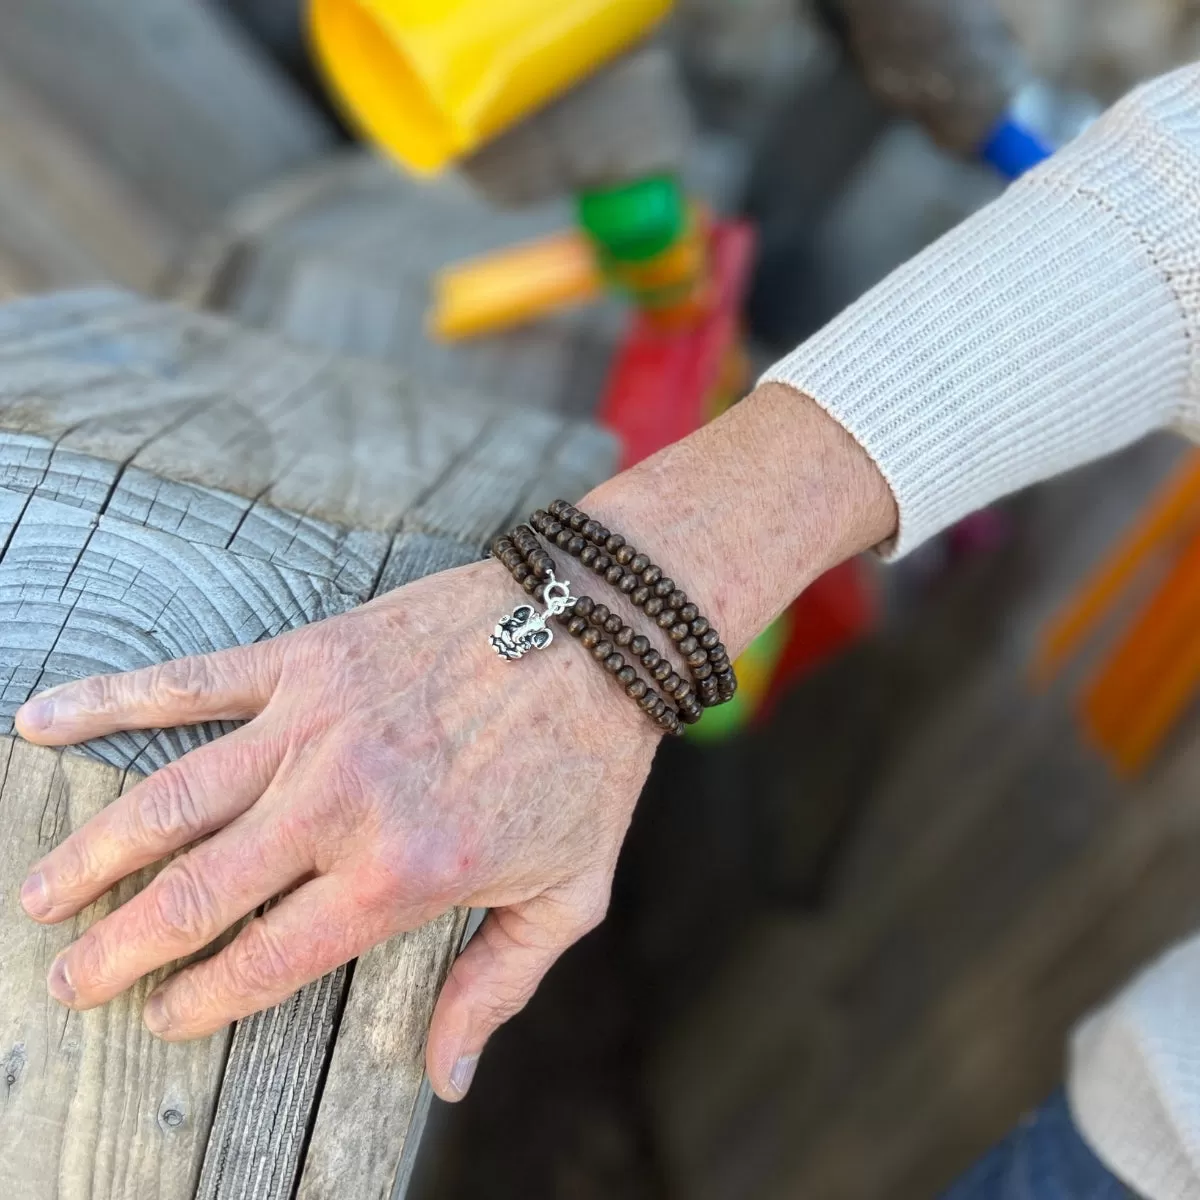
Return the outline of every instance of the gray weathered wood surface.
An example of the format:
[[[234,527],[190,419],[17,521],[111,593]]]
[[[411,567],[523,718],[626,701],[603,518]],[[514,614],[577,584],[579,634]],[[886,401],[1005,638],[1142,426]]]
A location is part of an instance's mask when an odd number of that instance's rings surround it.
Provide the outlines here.
[[[25,84],[154,207],[185,231],[198,232],[217,220],[227,205],[279,175],[322,153],[333,140],[328,126],[295,89],[253,48],[232,19],[215,5],[177,0],[0,0],[0,66]]]
[[[6,70],[0,69],[0,285],[14,292],[73,287],[111,280],[142,290],[157,287],[180,248],[174,224],[150,205],[126,179],[38,96]]]
[[[245,200],[229,213],[217,234],[200,243],[168,291],[184,302],[226,311],[242,322],[276,332],[302,345],[396,363],[420,381],[477,390],[513,403],[587,418],[595,410],[624,321],[622,306],[615,300],[561,313],[522,328],[450,345],[430,340],[425,328],[433,273],[452,262],[572,226],[574,217],[566,200],[513,211],[497,210],[453,174],[433,181],[410,180],[390,164],[358,151],[330,158]]]
[[[557,493],[580,494],[613,467],[609,437],[549,414],[503,408],[484,398],[413,383],[382,366],[296,350],[213,317],[150,304],[116,291],[25,300],[0,310],[0,720],[7,722],[30,692],[57,682],[257,640],[335,613],[422,574],[475,559],[495,530],[516,513]],[[22,1200],[233,1198],[387,1197],[412,1162],[407,1130],[423,1116],[421,1047],[436,989],[462,939],[462,913],[390,942],[275,1009],[199,1044],[166,1048],[143,1033],[138,1013],[148,985],[94,1013],[70,1016],[45,999],[43,973],[72,930],[42,930],[27,923],[12,900],[29,863],[139,776],[223,731],[206,727],[119,735],[89,745],[90,757],[31,748],[6,737],[0,747],[8,766],[0,790],[0,948],[0,1052],[11,1080],[0,1130],[0,1174]],[[132,879],[75,923],[77,928],[140,884]]]

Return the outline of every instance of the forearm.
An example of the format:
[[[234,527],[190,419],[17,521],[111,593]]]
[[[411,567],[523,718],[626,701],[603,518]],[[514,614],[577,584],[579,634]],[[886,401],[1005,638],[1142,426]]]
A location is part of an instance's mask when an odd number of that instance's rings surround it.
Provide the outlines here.
[[[1077,141],[900,269],[765,375],[811,396],[861,443],[888,481],[897,500],[898,527],[891,553],[901,555],[968,513],[1020,488],[1122,448],[1150,431],[1171,426],[1195,435],[1200,427],[1200,76],[1194,66],[1148,85],[1122,102]]]
[[[710,614],[731,654],[736,654],[813,579],[840,561],[891,536],[897,519],[890,489],[869,457],[845,430],[810,399],[781,384],[764,384],[718,420],[599,487],[580,506],[628,536],[667,571],[676,573],[677,581]]]

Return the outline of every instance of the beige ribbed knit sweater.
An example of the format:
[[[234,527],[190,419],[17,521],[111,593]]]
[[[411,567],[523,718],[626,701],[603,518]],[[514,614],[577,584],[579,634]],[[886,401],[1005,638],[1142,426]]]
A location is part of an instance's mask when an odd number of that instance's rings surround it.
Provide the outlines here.
[[[1152,430],[1170,426],[1200,440],[1200,65],[1177,72],[1137,90],[1051,161],[1013,185],[1004,196],[910,262],[763,376],[810,395],[851,432],[873,458],[893,489],[899,510],[899,533],[886,553],[901,555],[956,520],[1005,494],[1122,447]],[[1072,1109],[1083,1134],[1116,1175],[1148,1200],[1200,1199],[1200,940],[1199,936],[1152,966],[1133,985],[1081,1025],[1074,1036],[1068,1080]]]

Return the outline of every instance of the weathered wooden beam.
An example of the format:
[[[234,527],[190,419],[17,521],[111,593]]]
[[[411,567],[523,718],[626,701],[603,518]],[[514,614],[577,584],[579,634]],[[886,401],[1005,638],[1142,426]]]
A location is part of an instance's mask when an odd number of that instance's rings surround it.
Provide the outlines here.
[[[181,301],[227,312],[245,324],[275,331],[302,345],[395,363],[420,380],[446,387],[485,390],[497,400],[587,418],[596,410],[625,318],[623,306],[616,299],[568,312],[501,334],[446,345],[429,337],[425,329],[433,274],[453,261],[571,227],[575,219],[566,200],[515,210],[496,209],[453,174],[431,182],[406,179],[396,167],[359,151],[329,158],[292,177],[271,184],[233,208],[216,233],[199,243],[167,291]]]
[[[334,137],[326,122],[251,44],[231,18],[216,6],[183,0],[122,0],[118,3],[89,0],[1,0],[0,5],[0,66],[22,82],[153,207],[186,231],[197,232],[214,223],[227,205],[283,172],[301,165],[327,149]]]
[[[385,367],[301,352],[213,317],[150,304],[115,291],[26,300],[0,310],[0,735],[28,694],[52,683],[253,641],[341,612],[411,578],[477,558],[491,535],[516,512],[559,493],[580,494],[612,468],[614,448],[608,436],[548,414],[504,409],[486,400],[416,385]],[[60,754],[4,738],[0,753],[8,765],[0,793],[0,940],[0,1055],[12,1079],[0,1133],[0,1179],[18,1179],[22,1200],[202,1196],[216,1200],[389,1195],[412,1161],[409,1133],[423,1118],[423,1042],[437,989],[462,940],[463,913],[374,949],[353,971],[335,972],[279,1007],[200,1043],[166,1047],[143,1032],[139,1014],[149,983],[92,1014],[69,1014],[45,998],[43,979],[54,954],[92,919],[131,894],[147,877],[127,881],[65,929],[43,929],[28,923],[11,900],[30,862],[137,778],[224,731],[218,725],[115,735]]]

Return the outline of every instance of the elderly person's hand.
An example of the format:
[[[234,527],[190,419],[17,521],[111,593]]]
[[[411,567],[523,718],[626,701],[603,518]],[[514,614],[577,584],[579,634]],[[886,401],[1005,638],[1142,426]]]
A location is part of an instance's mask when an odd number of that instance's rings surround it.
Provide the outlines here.
[[[268,900],[285,895],[216,954],[176,973],[147,1001],[146,1024],[168,1040],[202,1036],[243,1015],[281,1001],[302,985],[400,931],[411,929],[456,905],[487,907],[491,914],[453,968],[436,1009],[426,1058],[431,1082],[446,1099],[464,1094],[487,1036],[523,1006],[557,955],[603,918],[620,845],[658,740],[656,728],[570,638],[512,664],[499,658],[488,642],[494,624],[524,596],[498,563],[483,562],[415,582],[346,614],[260,644],[62,686],[31,701],[17,714],[18,731],[31,741],[60,746],[123,730],[226,719],[248,722],[139,783],[35,865],[21,895],[24,907],[39,922],[69,919],[129,873],[190,845],[136,897],[95,924],[55,960],[48,985],[55,998],[81,1010],[106,1002],[153,968],[200,950]],[[801,397],[777,387],[748,401],[729,417],[600,490],[584,504],[678,573],[735,652],[815,572],[889,531],[894,518],[886,485],[842,430]],[[759,502],[751,529],[690,486],[695,478],[727,478],[734,465],[777,461],[801,487],[774,485],[777,519]],[[817,451],[812,473],[782,459],[798,441]],[[774,539],[775,564],[754,561],[758,537]],[[810,503],[833,482],[844,498]],[[874,525],[861,521],[864,497]]]

